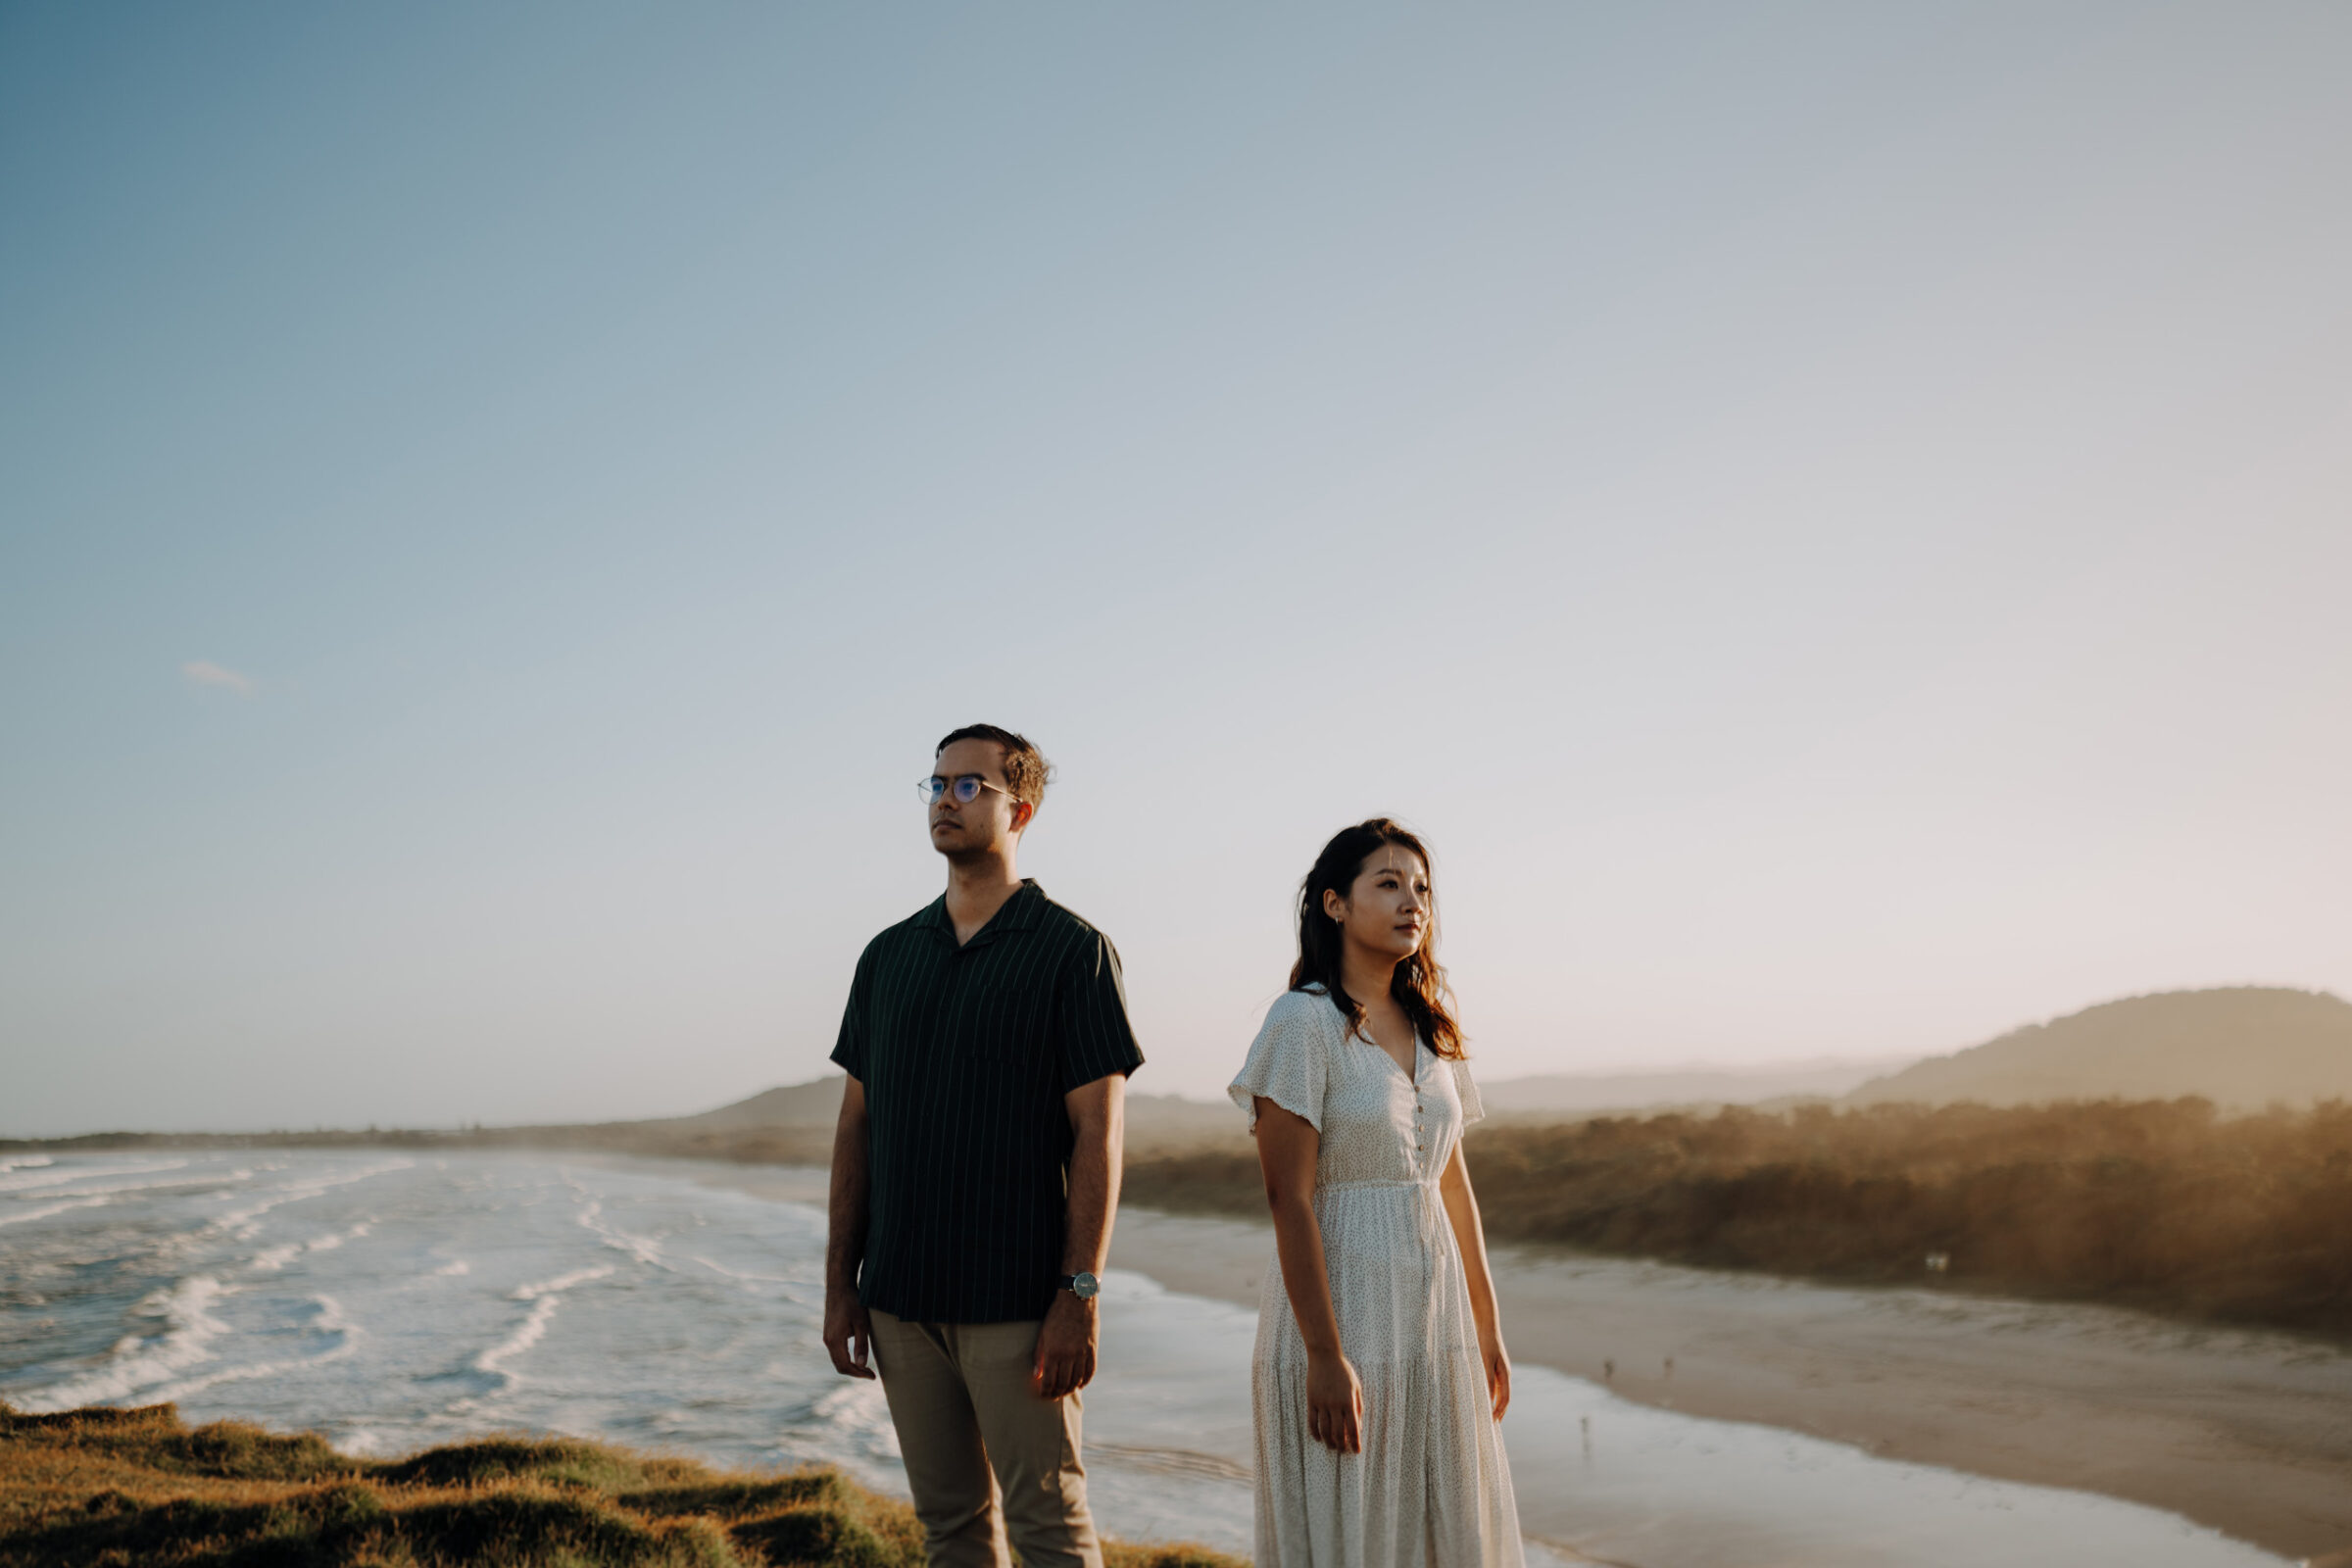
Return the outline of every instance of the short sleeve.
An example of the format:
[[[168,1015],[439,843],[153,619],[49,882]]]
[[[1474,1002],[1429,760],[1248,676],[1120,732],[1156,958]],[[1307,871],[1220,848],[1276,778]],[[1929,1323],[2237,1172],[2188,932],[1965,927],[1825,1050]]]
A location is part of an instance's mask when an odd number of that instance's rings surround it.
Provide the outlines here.
[[[1485,1115],[1482,1099],[1473,1079],[1468,1063],[1458,1058],[1449,1061],[1463,1113],[1463,1122],[1465,1126],[1483,1119]]]
[[[1144,1061],[1126,1007],[1120,960],[1109,939],[1092,931],[1063,970],[1059,1008],[1058,1071],[1063,1094],[1113,1074],[1130,1076]]]
[[[1256,1100],[1261,1097],[1301,1118],[1321,1132],[1329,1048],[1315,1011],[1326,1004],[1319,997],[1293,991],[1276,1000],[1228,1092],[1237,1105],[1248,1113],[1252,1133],[1257,1119]]]
[[[831,1060],[862,1083],[866,1078],[867,1039],[867,1015],[871,996],[874,951],[870,944],[858,960]]]

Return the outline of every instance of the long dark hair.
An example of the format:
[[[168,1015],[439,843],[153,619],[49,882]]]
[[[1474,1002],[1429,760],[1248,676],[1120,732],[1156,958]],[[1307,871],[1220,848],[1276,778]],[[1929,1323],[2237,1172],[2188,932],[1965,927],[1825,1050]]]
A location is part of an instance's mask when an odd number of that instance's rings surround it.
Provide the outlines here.
[[[1356,1030],[1366,1030],[1366,1009],[1343,987],[1343,927],[1324,910],[1324,892],[1335,891],[1346,900],[1368,858],[1385,844],[1408,849],[1428,867],[1433,861],[1421,840],[1392,819],[1376,817],[1344,829],[1327,843],[1301,885],[1298,911],[1298,954],[1289,984],[1294,992],[1320,983]],[[1444,968],[1437,962],[1438,927],[1433,869],[1429,918],[1419,950],[1396,964],[1390,993],[1439,1057],[1458,1059],[1465,1055],[1461,1032],[1452,1012],[1452,997]]]

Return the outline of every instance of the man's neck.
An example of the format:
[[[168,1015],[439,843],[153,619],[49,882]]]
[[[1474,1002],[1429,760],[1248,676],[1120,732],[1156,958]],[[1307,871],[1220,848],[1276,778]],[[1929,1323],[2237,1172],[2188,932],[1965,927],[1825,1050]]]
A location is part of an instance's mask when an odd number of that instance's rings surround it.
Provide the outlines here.
[[[1022,886],[1011,854],[991,855],[964,861],[951,861],[945,903],[959,946],[969,941]]]

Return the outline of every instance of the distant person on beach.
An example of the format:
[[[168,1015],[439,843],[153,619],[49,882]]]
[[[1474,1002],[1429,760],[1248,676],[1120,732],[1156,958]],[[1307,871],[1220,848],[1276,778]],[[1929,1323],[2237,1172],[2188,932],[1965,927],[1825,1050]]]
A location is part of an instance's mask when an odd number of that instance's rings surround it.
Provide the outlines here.
[[[1252,1368],[1255,1444],[1255,1559],[1260,1568],[1519,1568],[1524,1559],[1511,1478],[1497,1426],[1509,1401],[1510,1380],[1478,1208],[1459,1146],[1463,1127],[1483,1114],[1436,954],[1437,924],[1429,857],[1421,841],[1393,821],[1378,817],[1341,831],[1323,850],[1300,889],[1298,960],[1228,1093],[1250,1113],[1275,1228],[1276,1267],[1266,1270]]]
[[[945,896],[872,939],[858,963],[833,1058],[848,1074],[832,1160],[823,1342],[840,1373],[882,1380],[931,1563],[944,1568],[1006,1568],[1008,1540],[1026,1568],[1102,1565],[1081,1461],[1081,1391],[1096,1372],[1098,1277],[1107,1253],[1120,1177],[1125,1078],[1143,1062],[1126,1011],[1118,957],[1109,940],[1016,873],[1016,847],[1043,800],[1049,764],[1021,735],[984,723],[948,734],[920,787],[932,845],[949,862]]]

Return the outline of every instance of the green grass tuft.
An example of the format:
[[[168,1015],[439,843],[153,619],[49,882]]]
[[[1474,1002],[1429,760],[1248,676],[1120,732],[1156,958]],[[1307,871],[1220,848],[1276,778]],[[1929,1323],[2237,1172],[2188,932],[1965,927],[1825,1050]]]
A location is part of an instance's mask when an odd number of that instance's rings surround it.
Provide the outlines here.
[[[501,1436],[383,1462],[341,1455],[315,1435],[281,1437],[239,1422],[186,1429],[172,1405],[23,1415],[0,1404],[0,1568],[921,1568],[921,1533],[909,1509],[820,1466],[781,1475],[733,1474],[587,1442]],[[1106,1546],[1110,1568],[1239,1568],[1238,1563],[1197,1547]]]

